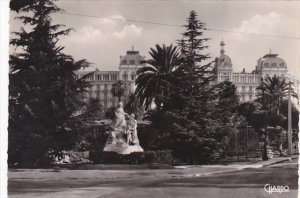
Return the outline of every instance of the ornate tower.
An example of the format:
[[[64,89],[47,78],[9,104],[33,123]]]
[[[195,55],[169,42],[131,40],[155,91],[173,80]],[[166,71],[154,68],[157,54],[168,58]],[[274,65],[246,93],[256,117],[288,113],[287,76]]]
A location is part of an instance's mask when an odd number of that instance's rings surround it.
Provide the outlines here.
[[[230,57],[225,54],[225,47],[224,49],[225,43],[222,37],[222,40],[220,44],[221,49],[220,51],[220,55],[217,59],[216,57],[215,69],[217,76],[217,82],[221,82],[226,80],[231,81],[232,81],[232,74],[233,70],[232,67],[232,63]]]
[[[126,95],[135,91],[135,87],[136,73],[139,68],[143,67],[144,63],[141,62],[146,58],[139,54],[139,51],[135,51],[132,45],[132,50],[127,51],[125,56],[120,56],[119,75],[119,79],[126,83],[128,89],[125,94]]]

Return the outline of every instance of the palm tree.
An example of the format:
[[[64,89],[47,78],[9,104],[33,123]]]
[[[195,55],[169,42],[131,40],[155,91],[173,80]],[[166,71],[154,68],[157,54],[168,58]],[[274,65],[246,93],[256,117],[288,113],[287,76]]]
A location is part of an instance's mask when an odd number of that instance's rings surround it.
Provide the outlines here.
[[[144,110],[142,105],[138,102],[137,98],[134,93],[130,93],[126,98],[124,108],[125,111],[130,114],[134,113],[137,117],[138,118],[142,117],[144,113]]]
[[[281,103],[283,99],[288,97],[289,91],[289,83],[290,83],[287,77],[282,77],[274,75],[275,76],[269,77],[271,76],[266,76],[262,83],[258,88],[257,86],[257,90],[259,90],[258,96],[258,100],[264,107],[267,111],[275,113],[278,115],[281,113],[279,111]],[[292,88],[291,92],[291,96],[296,97],[297,97],[297,95]]]
[[[123,96],[126,89],[126,85],[120,80],[118,81],[112,85],[112,87],[111,92],[114,97],[118,97],[118,102],[122,101],[121,100],[122,95]]]
[[[170,91],[170,85],[171,87],[170,78],[172,77],[172,73],[176,70],[179,62],[179,53],[177,47],[173,47],[171,43],[170,47],[165,45],[161,46],[156,43],[155,49],[151,48],[149,53],[152,59],[145,61],[148,65],[141,68],[137,71],[137,76],[136,83],[137,87],[135,93],[138,98],[139,103],[146,106],[146,110],[150,106],[153,100],[158,108],[162,108],[164,99],[169,96],[168,95]]]

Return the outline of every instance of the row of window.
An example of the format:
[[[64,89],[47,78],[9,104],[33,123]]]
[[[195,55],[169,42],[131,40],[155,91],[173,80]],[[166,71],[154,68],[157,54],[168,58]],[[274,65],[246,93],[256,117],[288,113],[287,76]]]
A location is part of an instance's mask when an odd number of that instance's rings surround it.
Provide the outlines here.
[[[276,65],[277,67],[277,63],[264,63],[264,66],[267,67],[271,66],[272,67],[276,67]],[[284,65],[283,61],[282,63],[278,64],[278,66],[279,66],[283,67]]]
[[[245,76],[233,76],[233,82],[246,83],[258,83],[260,79],[259,77],[255,77],[251,76],[247,77]],[[223,75],[225,76],[221,76],[220,79],[222,81],[224,81],[229,80],[229,76],[227,75]]]
[[[97,74],[95,75],[91,75],[87,77],[87,80],[90,81],[114,81],[118,80],[117,74],[110,74],[112,75],[106,74]],[[136,75],[132,73],[129,79],[129,75],[126,73],[125,72],[122,76],[122,80],[126,81],[129,80],[134,80],[136,79]]]
[[[127,81],[128,79],[128,74],[126,73],[125,72],[122,76],[122,80]],[[130,80],[135,80],[136,76],[135,74],[131,74],[130,76]]]
[[[87,78],[88,81],[102,81],[100,80],[106,81],[110,81],[108,80],[114,81],[118,80],[117,74],[98,74],[94,75],[89,75]],[[81,77],[80,75],[79,77]]]
[[[245,95],[241,95],[240,99],[241,99],[242,102],[245,102],[246,100],[246,96]],[[254,98],[254,95],[250,94],[249,96],[248,94],[248,99],[251,100],[255,99]]]
[[[237,83],[237,82],[242,83],[258,83],[260,82],[260,78],[258,77],[250,76],[246,77],[248,76],[233,76],[233,81]]]
[[[248,87],[248,89],[246,89],[246,86],[241,86],[240,91],[243,92],[247,91],[250,92],[254,92],[255,90],[255,88],[251,86]]]
[[[130,65],[141,64],[141,61],[137,60],[127,60],[129,61],[125,60],[122,60],[121,64],[126,65]]]

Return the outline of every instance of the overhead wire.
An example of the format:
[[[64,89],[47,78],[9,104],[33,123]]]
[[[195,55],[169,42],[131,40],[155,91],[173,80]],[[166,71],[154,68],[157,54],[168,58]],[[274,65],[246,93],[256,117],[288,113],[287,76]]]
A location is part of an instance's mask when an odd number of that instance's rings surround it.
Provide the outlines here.
[[[183,27],[183,25],[172,24],[156,22],[139,20],[133,19],[129,19],[125,18],[123,19],[119,18],[107,17],[103,17],[92,15],[75,13],[67,12],[62,12],[61,14],[76,16],[81,17],[86,17],[104,19],[108,19],[120,21],[125,22],[140,23],[145,24],[156,25],[172,27]],[[222,29],[208,28],[203,28],[203,29],[208,31],[223,32],[241,34],[243,34],[255,36],[259,36],[270,37],[288,39],[293,39],[300,40],[300,37],[298,37],[282,35],[269,34],[255,33],[239,31],[229,30]]]

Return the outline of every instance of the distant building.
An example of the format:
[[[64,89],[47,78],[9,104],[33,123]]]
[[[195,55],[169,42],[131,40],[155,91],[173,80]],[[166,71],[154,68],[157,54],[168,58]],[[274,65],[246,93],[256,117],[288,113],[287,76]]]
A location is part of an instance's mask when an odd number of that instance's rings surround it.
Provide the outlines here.
[[[272,54],[271,52],[265,55],[257,60],[257,65],[251,73],[247,73],[244,69],[239,73],[233,71],[232,63],[230,57],[225,54],[225,50],[224,48],[225,44],[223,39],[220,44],[221,48],[220,52],[220,56],[216,60],[215,66],[216,78],[216,82],[221,82],[227,80],[232,82],[236,85],[238,94],[239,94],[241,102],[245,102],[254,100],[256,98],[257,92],[256,88],[260,85],[262,78],[266,78],[266,75],[272,76],[274,75],[281,76],[285,76],[288,72],[286,62],[282,59],[278,57],[278,54]]]
[[[140,52],[133,49],[131,51],[127,51],[125,56],[120,56],[119,71],[100,71],[97,69],[88,77],[88,81],[93,85],[89,88],[87,93],[83,100],[87,101],[90,98],[98,98],[100,102],[104,108],[116,107],[118,100],[118,98],[113,96],[111,92],[112,86],[115,83],[120,80],[125,84],[127,88],[123,97],[122,96],[122,101],[129,93],[133,93],[135,91],[135,87],[136,71],[140,68],[145,64],[141,62],[146,59],[138,53]],[[79,77],[92,72],[90,71],[81,71],[77,73]]]

